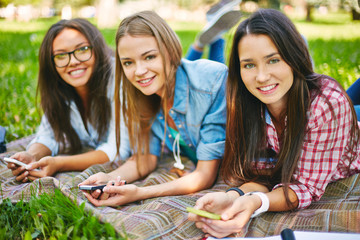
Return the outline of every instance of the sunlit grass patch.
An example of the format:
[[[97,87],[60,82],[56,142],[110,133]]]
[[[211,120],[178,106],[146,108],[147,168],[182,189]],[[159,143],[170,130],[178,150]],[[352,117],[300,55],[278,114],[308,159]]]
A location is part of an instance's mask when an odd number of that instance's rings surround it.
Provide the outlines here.
[[[127,238],[117,233],[111,224],[101,222],[89,212],[85,211],[85,202],[79,205],[63,195],[59,189],[55,189],[54,193],[44,193],[37,197],[35,195],[27,202],[22,200],[13,205],[9,199],[5,199],[0,205],[0,239],[79,239],[125,239]]]

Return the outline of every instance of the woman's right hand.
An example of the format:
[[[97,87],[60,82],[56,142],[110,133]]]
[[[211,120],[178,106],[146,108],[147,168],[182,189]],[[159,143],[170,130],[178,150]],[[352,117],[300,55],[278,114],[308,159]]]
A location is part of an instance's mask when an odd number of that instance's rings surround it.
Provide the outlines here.
[[[101,172],[100,172],[91,176],[87,179],[79,184],[80,187],[80,185],[84,185],[103,184],[112,181],[115,183],[117,179],[114,179],[111,175]],[[108,195],[106,194],[102,194],[102,191],[98,189],[98,190],[93,191],[91,192],[91,196],[96,199],[98,199],[100,196],[101,198],[102,199],[107,199],[108,197]],[[86,191],[85,189],[84,191]]]
[[[16,175],[16,180],[20,182],[27,182],[28,180],[29,171],[26,170],[25,167],[16,165],[17,164],[12,163],[8,163],[7,167],[12,170],[12,173],[15,177]],[[27,164],[31,163],[36,161],[35,157],[29,153],[25,151],[23,151],[15,154],[10,157],[11,158],[18,160]]]
[[[221,215],[225,210],[231,207],[235,199],[235,198],[230,196],[230,194],[223,192],[212,192],[214,193],[209,193],[198,199],[194,208],[203,210]],[[201,217],[193,213],[189,213],[188,218],[191,221],[195,221],[195,222],[199,221]]]
[[[222,192],[214,193],[209,193],[205,195],[196,202],[195,208],[207,211],[221,215],[221,220],[214,220],[198,216],[189,212],[188,219],[195,222],[196,227],[200,229],[204,232],[206,237],[211,236],[218,238],[222,238],[230,235],[231,234],[241,232],[245,227],[254,211],[261,206],[261,201],[259,197],[254,195],[252,196],[242,196],[235,198],[229,196],[230,192],[226,193]]]

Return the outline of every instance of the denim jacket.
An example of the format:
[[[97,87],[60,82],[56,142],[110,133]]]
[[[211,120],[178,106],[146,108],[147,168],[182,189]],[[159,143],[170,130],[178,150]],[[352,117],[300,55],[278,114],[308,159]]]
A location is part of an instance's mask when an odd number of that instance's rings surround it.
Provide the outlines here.
[[[198,160],[211,160],[223,158],[225,143],[226,109],[226,99],[225,92],[226,90],[227,68],[224,64],[204,59],[193,61],[182,59],[181,64],[178,68],[176,74],[175,90],[173,107],[170,109],[169,114],[174,121],[181,137],[190,148],[195,151]],[[152,134],[150,142],[150,153],[160,157],[162,142],[171,152],[174,140],[167,128],[166,132],[166,136],[164,140],[164,114],[161,109],[155,117],[151,130]]]

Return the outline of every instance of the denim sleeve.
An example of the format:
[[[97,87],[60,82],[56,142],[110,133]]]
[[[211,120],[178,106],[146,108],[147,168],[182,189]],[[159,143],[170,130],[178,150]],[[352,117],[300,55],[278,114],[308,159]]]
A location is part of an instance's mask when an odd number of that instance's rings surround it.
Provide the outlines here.
[[[44,145],[49,148],[53,156],[57,155],[59,150],[59,144],[55,139],[53,131],[45,115],[42,116],[40,127],[39,125],[35,138],[28,144],[27,149],[29,149],[30,145],[34,144],[35,143],[40,143]]]
[[[227,71],[225,68],[224,71],[220,71],[217,77],[216,77],[213,94],[213,101],[210,108],[208,112],[205,116],[201,126],[200,133],[200,140],[196,152],[198,160],[205,160],[222,159],[223,157],[225,145],[225,138],[226,116],[226,87]]]
[[[150,136],[150,141],[149,148],[150,148],[149,150],[150,154],[154,155],[158,157],[160,157],[161,151],[161,141],[158,137],[151,133]]]

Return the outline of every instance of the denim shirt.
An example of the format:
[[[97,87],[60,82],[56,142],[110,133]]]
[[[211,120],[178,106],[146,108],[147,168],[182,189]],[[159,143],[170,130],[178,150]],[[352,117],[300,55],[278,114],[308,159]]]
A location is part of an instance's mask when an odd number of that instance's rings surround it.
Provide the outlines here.
[[[114,111],[114,102],[111,100],[111,110],[112,108],[111,120],[108,131],[102,139],[98,142],[98,131],[87,121],[87,131],[86,129],[79,111],[74,101],[70,102],[70,121],[81,142],[82,147],[86,149],[89,148],[103,151],[108,157],[110,162],[115,160],[116,152],[115,122]],[[40,143],[49,148],[53,156],[59,155],[60,143],[55,140],[54,133],[49,122],[45,115],[43,115],[35,137],[29,144],[27,148],[34,143]],[[122,113],[121,115],[120,128],[121,133],[119,154],[120,159],[127,159],[130,155],[130,149],[128,133],[124,123]],[[112,75],[112,79],[109,83],[108,94],[108,99],[113,100],[114,79]]]
[[[174,121],[181,137],[190,148],[195,151],[198,160],[211,160],[223,158],[225,143],[226,109],[226,81],[228,72],[226,65],[216,62],[203,59],[192,61],[182,59],[181,64],[178,68],[176,74],[175,90],[173,107],[169,110],[169,114]],[[161,109],[155,117],[151,130],[150,153],[160,157],[163,142],[167,148],[172,151],[173,138],[167,128],[166,135],[164,140],[164,128],[165,124],[163,111]]]

